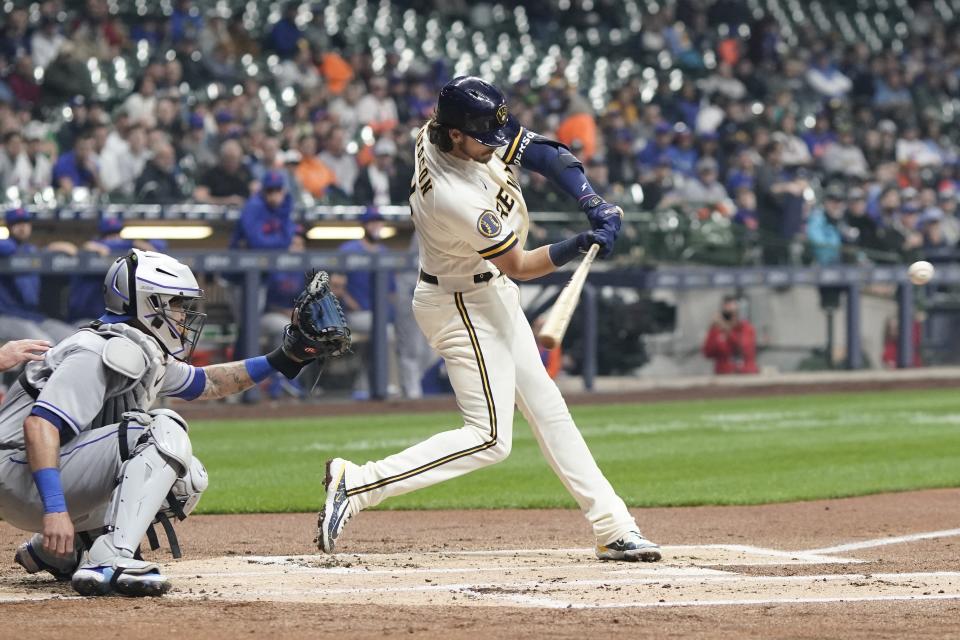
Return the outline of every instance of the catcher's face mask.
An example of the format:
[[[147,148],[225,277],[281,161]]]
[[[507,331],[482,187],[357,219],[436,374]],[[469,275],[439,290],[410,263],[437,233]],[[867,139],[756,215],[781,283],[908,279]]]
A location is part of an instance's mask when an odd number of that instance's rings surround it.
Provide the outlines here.
[[[199,298],[168,297],[159,295],[153,295],[148,298],[148,302],[153,308],[153,312],[149,315],[151,326],[155,334],[159,333],[165,335],[168,341],[178,341],[181,349],[172,351],[172,355],[185,362],[189,362],[199,340],[206,318],[206,314],[195,309],[199,302]]]

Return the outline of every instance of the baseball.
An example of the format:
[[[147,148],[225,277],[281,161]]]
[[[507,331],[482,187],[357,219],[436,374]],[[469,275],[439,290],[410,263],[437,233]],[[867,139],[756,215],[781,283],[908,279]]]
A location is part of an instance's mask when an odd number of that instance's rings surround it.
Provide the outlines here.
[[[910,265],[908,269],[908,276],[911,282],[915,285],[923,285],[928,283],[932,278],[935,271],[933,265],[927,261],[917,261]]]

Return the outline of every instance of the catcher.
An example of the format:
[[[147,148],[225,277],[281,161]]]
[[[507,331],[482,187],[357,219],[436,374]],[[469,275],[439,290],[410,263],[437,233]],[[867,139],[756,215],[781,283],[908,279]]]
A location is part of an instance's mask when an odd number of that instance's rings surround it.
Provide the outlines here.
[[[0,517],[14,526],[37,533],[18,547],[14,560],[30,573],[47,571],[60,580],[71,580],[74,590],[84,595],[159,596],[172,586],[156,564],[141,559],[138,548],[145,533],[154,549],[159,546],[152,525],[158,521],[165,529],[175,557],[180,555],[170,517],[185,518],[195,507],[208,483],[206,470],[193,454],[186,421],[171,409],[150,409],[159,395],[189,400],[219,398],[246,390],[276,371],[292,379],[311,360],[339,356],[350,348],[350,333],[336,298],[329,292],[326,273],[312,274],[306,290],[297,298],[291,324],[286,327],[281,346],[265,356],[200,368],[188,364],[206,317],[193,307],[204,297],[190,268],[170,256],[135,249],[112,265],[104,280],[105,315],[27,365],[0,408]]]

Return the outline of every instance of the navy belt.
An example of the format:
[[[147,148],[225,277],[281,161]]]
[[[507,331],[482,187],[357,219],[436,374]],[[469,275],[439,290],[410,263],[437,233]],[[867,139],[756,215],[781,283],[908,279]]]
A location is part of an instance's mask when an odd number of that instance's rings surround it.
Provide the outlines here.
[[[486,272],[473,275],[473,280],[475,284],[480,284],[492,280],[494,276],[492,272]],[[429,284],[438,285],[439,281],[437,277],[420,270],[420,280]]]

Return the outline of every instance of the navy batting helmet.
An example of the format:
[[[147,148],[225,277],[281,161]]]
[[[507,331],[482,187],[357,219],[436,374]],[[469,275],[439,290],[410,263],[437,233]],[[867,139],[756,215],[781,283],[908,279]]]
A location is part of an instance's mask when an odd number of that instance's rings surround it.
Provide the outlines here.
[[[518,129],[515,119],[509,114],[505,97],[501,91],[486,81],[474,76],[460,76],[447,83],[440,91],[436,115],[436,121],[445,126],[462,131],[487,146],[496,147],[506,145],[512,140]]]

